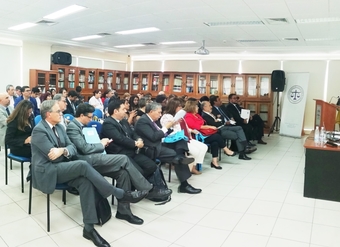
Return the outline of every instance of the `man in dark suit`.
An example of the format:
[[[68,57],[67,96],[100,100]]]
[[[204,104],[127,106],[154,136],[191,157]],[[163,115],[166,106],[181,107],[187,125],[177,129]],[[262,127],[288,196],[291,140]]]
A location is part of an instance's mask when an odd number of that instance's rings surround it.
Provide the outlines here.
[[[229,102],[229,103],[226,108],[226,111],[233,117],[236,122],[236,124],[242,127],[244,131],[248,141],[255,139],[258,141],[258,144],[268,144],[262,140],[263,134],[263,122],[261,119],[261,124],[258,120],[259,116],[256,116],[254,120],[253,121],[253,117],[250,117],[249,121],[246,119],[241,118],[241,111],[242,109],[238,103],[238,96],[235,94],[231,94],[228,96]]]
[[[152,186],[140,173],[133,165],[128,157],[124,155],[103,154],[104,149],[110,143],[109,138],[105,138],[101,139],[101,143],[91,144],[86,142],[85,138],[82,132],[82,128],[88,124],[92,118],[94,107],[91,105],[82,103],[77,107],[75,119],[68,124],[67,129],[67,133],[70,139],[76,147],[78,154],[78,159],[85,160],[93,166],[98,172],[104,176],[109,176],[117,181],[117,187],[121,188],[127,191],[131,191],[131,182],[136,189],[149,191],[152,190]],[[132,224],[143,224],[143,220],[140,218],[132,214],[129,203],[124,203],[118,202],[116,218],[125,220]]]
[[[29,100],[33,105],[33,112],[34,116],[36,116],[40,115],[40,112],[37,106],[37,102],[35,98],[33,97],[31,97],[31,91],[30,87],[26,86],[23,86],[21,89],[21,93],[23,94],[15,99],[14,107],[16,107],[16,106],[20,101],[25,100]]]
[[[33,187],[47,194],[53,193],[57,183],[66,183],[70,186],[77,188],[79,192],[84,224],[83,237],[92,241],[97,246],[108,247],[111,245],[98,234],[94,228],[94,224],[98,223],[95,201],[96,193],[98,193],[105,198],[111,195],[116,196],[119,200],[127,202],[137,202],[146,196],[147,192],[125,192],[121,189],[115,187],[111,184],[88,163],[82,160],[75,160],[71,161],[71,159],[76,157],[76,149],[67,136],[64,128],[59,125],[61,111],[58,102],[53,100],[47,100],[42,103],[41,108],[42,121],[34,128],[31,139],[32,153],[32,177]]]
[[[155,122],[160,118],[162,110],[162,105],[155,102],[147,105],[145,111],[147,113],[140,117],[135,126],[135,130],[138,135],[142,138],[144,142],[144,146],[145,154],[149,157],[153,159],[157,158],[164,162],[171,163],[175,165],[175,171],[178,178],[181,183],[178,189],[178,192],[183,193],[196,194],[201,192],[201,189],[197,189],[190,185],[187,180],[191,175],[188,164],[195,160],[192,158],[186,158],[185,154],[188,150],[187,142],[183,140],[178,141],[173,143],[162,143],[162,139],[169,133],[169,129],[174,125],[174,122],[170,122],[165,126],[160,129]]]
[[[75,105],[74,104],[76,100],[78,97],[78,95],[76,91],[72,90],[68,92],[68,95],[66,99],[67,107],[65,111],[63,111],[63,114],[71,114],[73,116],[75,115],[76,111]]]

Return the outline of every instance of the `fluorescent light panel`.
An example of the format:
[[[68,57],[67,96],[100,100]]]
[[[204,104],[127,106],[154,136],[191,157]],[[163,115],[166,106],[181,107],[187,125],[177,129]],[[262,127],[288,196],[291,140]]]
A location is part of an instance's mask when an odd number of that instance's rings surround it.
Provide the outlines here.
[[[145,33],[150,32],[159,31],[161,30],[155,27],[148,27],[150,28],[146,28],[136,29],[123,31],[115,32],[117,34],[126,35],[140,33]]]
[[[123,45],[113,46],[116,48],[124,48],[137,47],[141,47],[146,45],[142,44],[133,44],[131,45]]]
[[[32,23],[29,22],[25,23],[14,26],[7,28],[10,30],[20,30],[32,27],[37,25],[36,23]]]
[[[339,40],[340,38],[312,38],[308,39],[308,38],[304,40],[306,41],[330,41]]]
[[[261,25],[265,24],[261,21],[260,21],[254,20],[256,21],[235,21],[217,22],[204,22],[202,23],[210,27],[215,26],[233,26],[238,25],[236,26],[243,25]]]
[[[60,18],[80,11],[85,9],[87,8],[79,5],[77,5],[75,4],[70,6],[55,12],[50,14],[43,17],[45,19],[52,19],[52,20]]]
[[[167,45],[182,44],[192,44],[197,42],[193,41],[175,41],[173,42],[161,42],[159,43],[163,45]]]
[[[333,22],[339,22],[340,20],[340,18],[338,17],[330,17],[328,18],[315,18],[299,19],[295,19],[295,22],[299,24],[310,23],[316,23]]]
[[[74,38],[72,40],[78,41],[87,40],[101,38],[104,36],[96,35],[88,35],[90,36],[86,36]]]

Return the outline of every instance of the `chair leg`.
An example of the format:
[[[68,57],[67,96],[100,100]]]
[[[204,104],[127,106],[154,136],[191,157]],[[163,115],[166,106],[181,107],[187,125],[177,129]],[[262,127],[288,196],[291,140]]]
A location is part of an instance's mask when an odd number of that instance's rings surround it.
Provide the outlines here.
[[[5,159],[5,183],[7,186],[8,182],[8,159],[6,154]]]
[[[114,195],[112,193],[112,205],[114,205]],[[112,180],[112,184],[114,187],[115,183],[115,180],[113,178]]]
[[[32,200],[32,180],[30,180],[29,191],[29,204],[28,213],[31,214],[31,210]]]
[[[12,166],[12,159],[10,159],[10,169],[12,170],[13,169]]]
[[[47,232],[50,232],[50,194],[47,194]]]
[[[62,200],[65,206],[66,204],[66,190],[63,190],[62,193]]]
[[[24,182],[23,167],[23,162],[21,162],[21,185],[22,193],[24,193]]]
[[[172,164],[170,162],[169,164],[169,174],[168,181],[170,184],[171,180],[171,170],[172,166],[171,168]]]

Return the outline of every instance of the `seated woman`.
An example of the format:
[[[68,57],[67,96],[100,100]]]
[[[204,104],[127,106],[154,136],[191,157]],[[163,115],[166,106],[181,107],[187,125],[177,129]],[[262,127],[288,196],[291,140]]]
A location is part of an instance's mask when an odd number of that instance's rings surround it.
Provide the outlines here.
[[[198,132],[197,130],[193,130],[188,128],[186,123],[184,119],[182,119],[182,123],[178,123],[173,126],[173,131],[170,135],[182,130],[181,126],[183,126],[184,132],[189,134],[188,135],[189,140],[188,144],[189,152],[193,157],[195,160],[194,164],[196,163],[203,164],[204,157],[207,151],[207,145],[191,138],[191,133],[193,134],[197,134]],[[169,122],[173,122],[174,121],[174,117],[177,112],[182,109],[182,103],[180,99],[176,98],[169,100],[167,105],[165,108],[165,112],[163,116],[161,118],[160,122],[162,126],[166,126]],[[196,169],[195,165],[193,165],[189,164],[189,168],[192,173],[195,174],[202,174]]]
[[[97,89],[98,90],[93,91],[93,96],[90,98],[89,103],[91,105],[97,109],[101,110],[103,113],[104,108],[103,103],[101,99],[101,91]]]
[[[204,120],[198,113],[198,101],[193,98],[189,98],[185,105],[184,109],[187,113],[184,118],[189,128],[191,129],[200,131],[209,129],[212,130],[217,130],[216,126],[206,125]],[[229,156],[234,156],[237,154],[227,148],[225,141],[220,134],[216,132],[216,133],[209,135],[204,139],[204,143],[209,144],[211,149],[212,157],[211,168],[221,169],[223,168],[218,164],[218,149],[221,148],[223,149],[225,154]]]
[[[31,158],[31,134],[34,126],[34,122],[32,113],[33,109],[33,106],[31,102],[27,100],[22,100],[15,108],[14,110],[7,120],[7,128],[5,140],[6,143],[9,147],[11,152],[15,155]]]

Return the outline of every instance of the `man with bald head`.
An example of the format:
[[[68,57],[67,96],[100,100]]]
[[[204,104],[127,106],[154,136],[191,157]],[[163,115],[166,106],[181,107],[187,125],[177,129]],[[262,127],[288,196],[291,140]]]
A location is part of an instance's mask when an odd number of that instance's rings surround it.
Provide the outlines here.
[[[6,93],[1,93],[0,96],[0,145],[3,146],[4,146],[4,142],[7,128],[7,119],[10,114],[11,113],[13,112],[13,108],[14,107],[10,106],[10,96]]]

